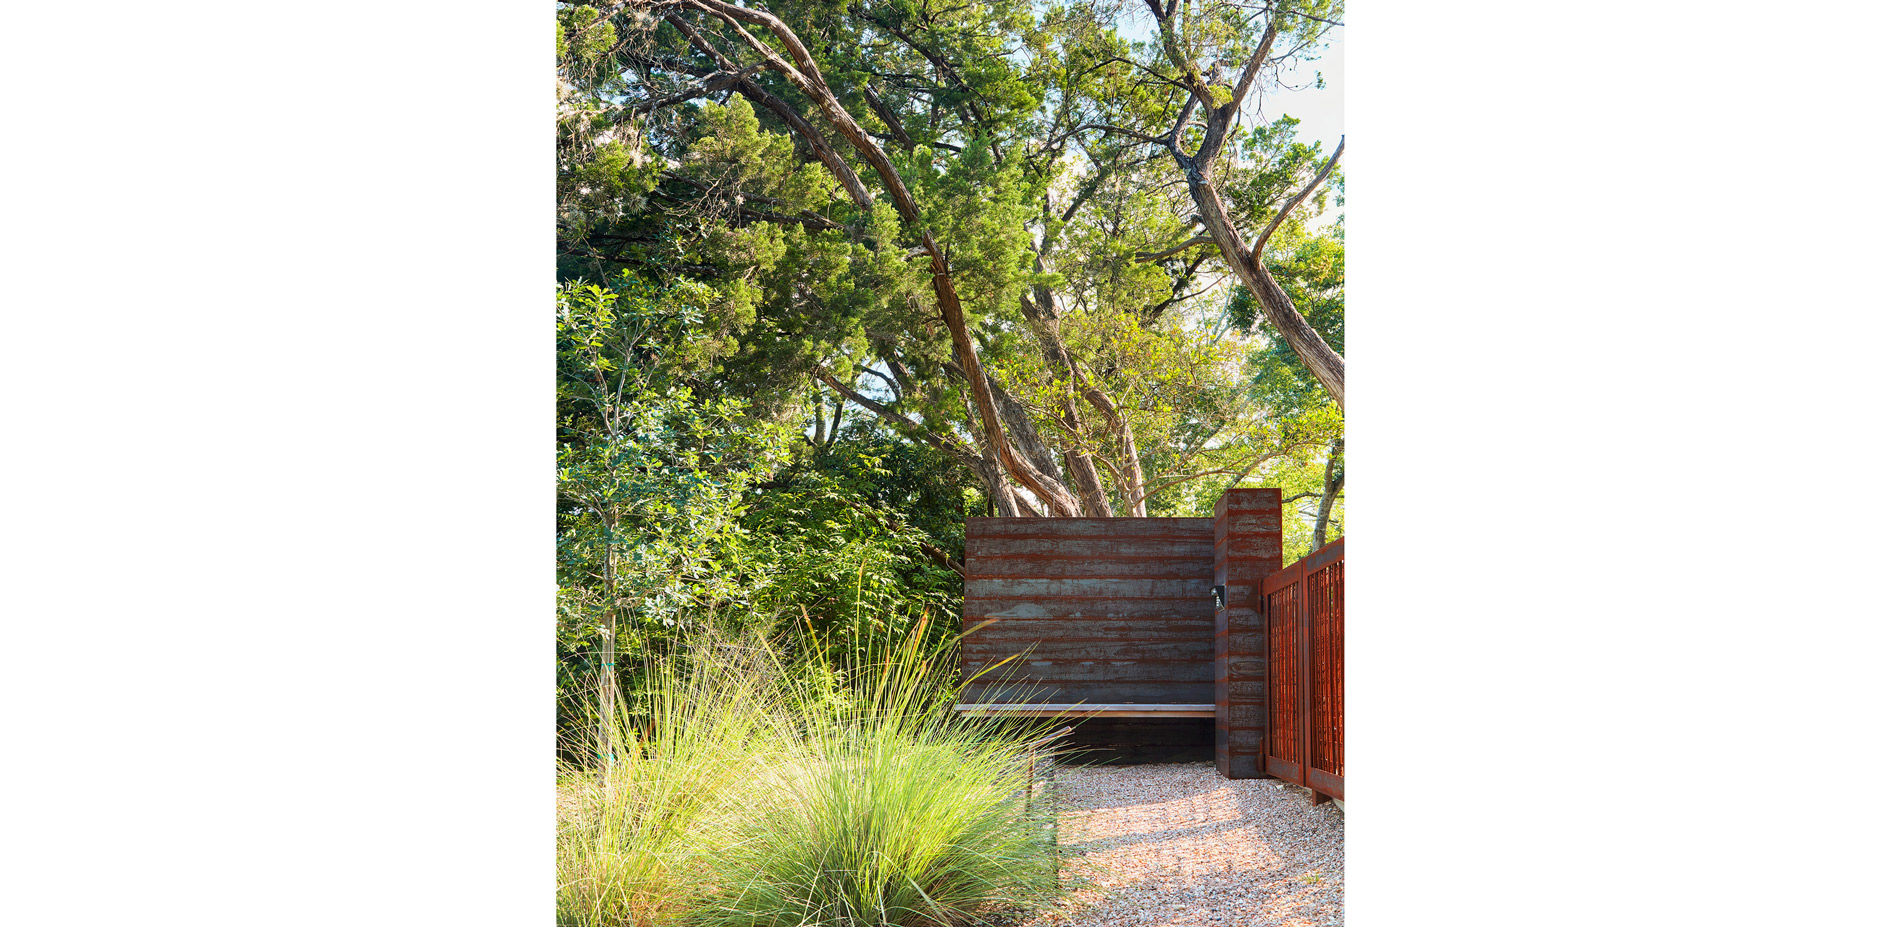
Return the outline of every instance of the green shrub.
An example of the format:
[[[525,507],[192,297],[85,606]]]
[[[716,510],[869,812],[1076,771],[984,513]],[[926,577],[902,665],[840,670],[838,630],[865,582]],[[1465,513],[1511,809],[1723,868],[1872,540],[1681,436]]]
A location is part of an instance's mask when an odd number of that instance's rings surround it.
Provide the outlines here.
[[[614,740],[615,763],[608,772],[567,767],[558,781],[557,920],[562,925],[657,925],[677,922],[711,874],[711,851],[732,834],[736,797],[744,791],[752,746],[771,734],[771,710],[757,681],[731,670],[688,674],[662,669],[649,675],[650,687],[635,700],[638,712],[621,716]]]
[[[840,743],[775,771],[773,786],[791,799],[750,821],[726,862],[725,890],[703,907],[702,923],[727,927],[957,924],[970,922],[977,913],[997,906],[1028,907],[1049,894],[1054,877],[1052,847],[1042,814],[1025,814],[1021,792],[1023,777],[1016,760],[987,747],[878,737],[846,749]]]
[[[835,670],[815,658],[787,666],[764,648],[704,650],[682,664],[656,665],[649,674],[657,683],[630,710],[613,773],[571,771],[563,778],[557,907],[561,923],[577,925],[900,925],[964,925],[993,909],[1033,907],[1054,894],[1056,858],[1049,809],[1025,801],[1026,749],[1048,726],[971,721],[952,716],[954,648],[924,653],[917,633],[892,646],[866,648],[872,656],[855,666]]]

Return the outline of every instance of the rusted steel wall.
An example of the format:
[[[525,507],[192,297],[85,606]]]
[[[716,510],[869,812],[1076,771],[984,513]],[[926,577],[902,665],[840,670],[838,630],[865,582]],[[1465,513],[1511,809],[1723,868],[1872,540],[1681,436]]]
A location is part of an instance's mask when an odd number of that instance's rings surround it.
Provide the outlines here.
[[[971,518],[966,524],[964,625],[963,664],[965,679],[1026,649],[1030,655],[976,680],[965,690],[964,701],[1076,703],[1215,703],[1216,614],[1210,592],[1217,571],[1214,518]],[[1015,685],[996,686],[1013,677]]]
[[[1229,490],[1217,503],[1215,520],[1214,582],[1224,586],[1226,606],[1214,616],[1213,643],[1215,723],[1215,763],[1226,778],[1261,778],[1259,747],[1266,728],[1264,626],[1258,606],[1261,581],[1282,568],[1281,491],[1277,488]]]

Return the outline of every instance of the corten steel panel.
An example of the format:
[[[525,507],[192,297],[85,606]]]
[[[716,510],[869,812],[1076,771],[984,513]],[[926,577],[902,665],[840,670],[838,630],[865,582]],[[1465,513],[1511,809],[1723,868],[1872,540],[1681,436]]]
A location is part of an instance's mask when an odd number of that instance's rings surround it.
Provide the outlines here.
[[[1061,683],[1077,687],[1092,687],[1099,683],[1126,682],[1211,684],[1213,677],[1212,661],[1205,659],[1186,661],[1146,661],[1043,660],[1033,656],[1009,665],[1024,676],[1051,683]],[[967,657],[963,664],[966,670],[975,670],[998,661]],[[1140,701],[1127,698],[1101,700],[1116,703]]]
[[[1083,554],[1029,554],[1001,555],[1006,558],[982,563],[983,573],[971,573],[966,563],[966,579],[1052,579],[1075,580],[1098,579],[1133,580],[1170,580],[1185,579],[1199,582],[1208,578],[1211,571],[1211,551],[1193,551],[1186,555],[1177,554],[1118,557]]]
[[[1308,768],[1308,787],[1317,793],[1344,801],[1344,778],[1315,768]]]
[[[1273,777],[1293,782],[1299,782],[1300,768],[1296,762],[1285,760],[1275,756],[1269,756],[1267,760],[1266,772]]]
[[[1259,746],[1265,727],[1262,689],[1266,668],[1259,654],[1262,625],[1257,592],[1261,580],[1281,568],[1280,495],[1279,489],[1232,489],[1217,502],[1215,517],[1215,582],[1226,587],[1226,607],[1217,612],[1215,622],[1216,769],[1229,778],[1256,778],[1261,776]]]
[[[1167,599],[1183,601],[1189,598],[1197,599],[1202,613],[1213,608],[1209,593],[1211,574],[1196,578],[1078,578],[1070,579],[1031,577],[982,578],[965,576],[966,595],[981,598],[1011,598],[1020,601],[1031,601],[1045,597],[1119,599]]]
[[[1297,767],[1303,760],[1300,719],[1300,675],[1298,619],[1302,574],[1297,565],[1268,580],[1264,590],[1267,631],[1265,637],[1267,672],[1266,686],[1268,723],[1265,742],[1269,755],[1268,770],[1278,769],[1281,762],[1293,771],[1289,781],[1302,783]]]
[[[966,519],[966,541],[999,538],[1075,539],[1080,538],[1201,540],[1211,543],[1212,518],[1016,518],[993,517]]]
[[[1197,662],[1208,663],[1208,638],[1183,635],[1173,639],[1120,640],[1089,637],[1080,639],[1046,638],[1028,642],[987,637],[964,641],[963,655],[966,660],[991,659],[1000,660],[1017,653],[1024,653],[1022,659],[1037,661],[1107,661],[1113,663]]]
[[[963,668],[966,679],[1011,657],[1018,658],[972,682],[963,700],[1105,704],[1128,703],[1212,703],[1213,521],[1209,519],[974,518],[966,524]]]
[[[985,678],[967,686],[961,701],[972,703],[1015,703],[1028,702],[1084,706],[1076,714],[1086,714],[1088,705],[1136,703],[1166,703],[1205,704],[1211,684],[1206,682],[1116,680],[1112,681],[1033,680],[1028,684],[990,685]],[[1032,668],[1025,666],[1019,675],[1030,673]],[[971,666],[965,666],[966,676],[971,672]]]
[[[1030,618],[1011,617],[985,628],[981,636],[986,641],[1032,643],[1045,640],[1079,641],[1094,640],[1122,642],[1151,640],[1157,637],[1173,640],[1211,639],[1213,622],[1211,617],[1203,620],[1165,620],[1108,615],[1106,620],[1068,617]],[[966,629],[975,628],[983,619],[968,618],[963,622]]]
[[[1325,548],[1308,562],[1306,579],[1309,635],[1311,695],[1308,780],[1313,789],[1343,800],[1343,540]]]
[[[1034,620],[1112,620],[1116,623],[1137,620],[1161,621],[1170,623],[1212,621],[1211,600],[1203,601],[1210,607],[1194,614],[1184,614],[1178,599],[1122,599],[1095,597],[1042,596],[1024,597],[1005,590],[998,594],[976,596],[966,591],[964,613],[966,620],[976,620],[991,617],[1006,617],[1015,621]]]
[[[976,542],[987,554],[1013,557],[1056,556],[1073,559],[1083,558],[1116,561],[1135,561],[1158,557],[1167,557],[1211,555],[1212,537],[1202,539],[1203,543],[1184,548],[1182,538],[1165,536],[1148,537],[1132,536],[1098,537],[1092,536],[1036,537],[1011,535],[1004,536],[979,537]]]
[[[1266,622],[1264,649],[1267,666],[1268,736],[1262,743],[1262,761],[1270,774],[1311,788],[1316,802],[1328,797],[1344,799],[1343,758],[1343,538],[1266,579],[1260,599]]]

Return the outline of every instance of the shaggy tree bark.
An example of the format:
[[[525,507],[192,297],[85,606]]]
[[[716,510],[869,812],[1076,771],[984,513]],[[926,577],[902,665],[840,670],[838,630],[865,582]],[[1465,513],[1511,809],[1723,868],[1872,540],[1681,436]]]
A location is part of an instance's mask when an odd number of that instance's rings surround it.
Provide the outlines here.
[[[1345,477],[1343,461],[1343,437],[1333,441],[1328,460],[1315,525],[1313,549],[1317,550],[1326,543],[1333,504],[1342,490]]]
[[[1074,384],[1079,378],[1079,372],[1060,336],[1059,321],[1052,294],[1047,287],[1036,286],[1034,299],[1026,294],[1021,297],[1021,307],[1051,372],[1062,387],[1058,411],[1063,426],[1070,434],[1070,446],[1079,448],[1083,440],[1080,417],[1074,401]],[[1113,512],[1092,456],[1080,450],[1066,450],[1064,456],[1079,493],[1084,510],[1091,517],[1113,517]],[[1038,253],[1034,259],[1038,274],[1047,271],[1042,255]]]
[[[1119,406],[1100,389],[1092,384],[1085,384],[1084,395],[1103,415],[1116,438],[1121,457],[1110,470],[1123,496],[1129,517],[1146,517],[1145,498],[1147,494],[1146,478],[1139,457],[1132,429],[1119,410]]]
[[[1007,423],[1010,436],[1017,444],[1016,451],[1046,475],[1058,481],[1063,480],[1063,475],[1052,450],[1044,443],[1030,418],[1028,411],[992,377],[989,383],[999,403],[999,410]]]
[[[1049,477],[1016,453],[1005,433],[998,404],[975,350],[961,302],[951,277],[948,257],[925,226],[919,205],[880,146],[848,112],[825,81],[807,47],[791,28],[772,14],[718,0],[687,0],[680,6],[701,11],[730,24],[730,32],[814,103],[825,122],[847,141],[874,170],[905,227],[917,236],[924,255],[928,257],[938,311],[950,334],[957,363],[965,375],[986,447],[1004,472],[1030,490],[1055,514],[1081,511],[1063,482]],[[790,61],[746,30],[743,23],[763,28],[783,47]],[[728,70],[743,70],[723,63],[729,59],[706,44],[707,53],[716,56]]]
[[[1147,139],[1166,148],[1180,167],[1208,238],[1217,246],[1224,260],[1258,301],[1267,319],[1343,411],[1344,405],[1344,361],[1304,318],[1234,225],[1214,175],[1214,165],[1229,139],[1246,96],[1257,79],[1279,30],[1271,20],[1225,103],[1213,93],[1196,64],[1188,59],[1177,36],[1177,4],[1170,3],[1165,11],[1157,0],[1147,0],[1165,53],[1177,69],[1190,94],[1167,137]],[[1204,113],[1204,133],[1197,149],[1191,155],[1183,148],[1183,136],[1197,108]]]

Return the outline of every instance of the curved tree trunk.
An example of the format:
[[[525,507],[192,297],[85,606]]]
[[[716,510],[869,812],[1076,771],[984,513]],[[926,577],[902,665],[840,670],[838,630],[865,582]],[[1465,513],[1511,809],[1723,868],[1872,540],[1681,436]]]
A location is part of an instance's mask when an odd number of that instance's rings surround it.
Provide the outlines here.
[[[1145,497],[1147,492],[1144,473],[1131,427],[1119,411],[1118,405],[1100,389],[1092,384],[1087,384],[1083,394],[1103,415],[1115,435],[1122,458],[1112,469],[1124,498],[1128,514],[1132,517],[1146,517]]]
[[[990,386],[998,401],[999,409],[1007,425],[1010,436],[1017,444],[1016,450],[1047,476],[1058,481],[1063,480],[1063,474],[1056,460],[1055,454],[1044,442],[1025,408],[994,379],[990,377]]]
[[[1182,169],[1206,234],[1217,246],[1226,264],[1242,281],[1262,307],[1264,315],[1343,411],[1344,405],[1344,367],[1342,359],[1308,323],[1260,261],[1234,225],[1213,175],[1213,167],[1228,141],[1244,100],[1258,77],[1278,33],[1278,22],[1271,17],[1258,45],[1223,101],[1210,87],[1197,62],[1190,60],[1177,31],[1176,15],[1185,15],[1173,2],[1164,7],[1156,0],[1147,0],[1163,50],[1176,68],[1190,95],[1167,138],[1151,140],[1164,145]],[[1181,146],[1182,136],[1197,108],[1204,112],[1205,122],[1201,144],[1190,157]]]
[[[980,456],[979,470],[989,488],[991,500],[998,517],[1020,517],[1023,513],[1019,510],[1015,496],[1014,487],[1007,478],[994,456],[986,451]]]
[[[1073,395],[1078,370],[1060,337],[1059,322],[1052,295],[1046,287],[1036,286],[1034,300],[1026,294],[1020,298],[1022,310],[1052,372],[1062,382],[1061,415],[1063,425],[1074,437],[1074,443],[1079,444],[1082,436],[1080,419]],[[1113,517],[1113,512],[1092,456],[1079,450],[1068,450],[1064,455],[1085,511],[1091,517]],[[1042,256],[1038,253],[1035,259],[1037,272],[1046,272]]]
[[[987,377],[976,354],[962,305],[952,280],[948,258],[922,221],[921,209],[881,147],[848,112],[825,81],[807,47],[790,27],[769,13],[719,0],[685,0],[684,7],[701,10],[730,24],[734,34],[815,104],[827,123],[855,148],[877,175],[905,227],[916,234],[928,258],[938,310],[950,334],[957,363],[964,372],[988,444],[1004,471],[1042,500],[1052,512],[1080,510],[1066,486],[1042,473],[1015,453],[1007,437]],[[759,26],[775,37],[791,58],[790,62],[744,28],[743,23]]]
[[[1333,441],[1329,456],[1316,518],[1312,549],[1317,550],[1326,543],[1333,504],[1342,490],[1345,476],[1343,464],[1343,437]]]
[[[1202,218],[1207,234],[1218,247],[1225,261],[1259,302],[1267,319],[1339,406],[1344,409],[1344,359],[1333,350],[1299,312],[1282,288],[1256,257],[1228,215],[1224,199],[1197,157],[1186,166],[1189,190]]]

